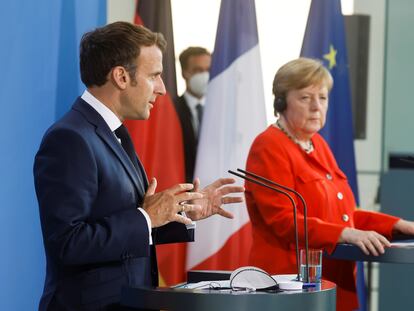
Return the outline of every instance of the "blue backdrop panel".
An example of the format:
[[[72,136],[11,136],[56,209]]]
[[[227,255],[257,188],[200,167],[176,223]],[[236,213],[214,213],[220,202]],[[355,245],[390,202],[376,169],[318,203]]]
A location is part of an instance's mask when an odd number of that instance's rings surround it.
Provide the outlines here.
[[[1,39],[0,58],[2,66],[2,76],[0,86],[1,123],[0,138],[1,145],[0,160],[0,245],[0,310],[36,310],[43,287],[45,268],[45,262],[36,197],[34,191],[32,169],[33,159],[45,130],[68,109],[73,101],[83,89],[79,78],[78,59],[78,45],[82,34],[86,31],[106,23],[106,0],[15,0],[0,2],[0,25]]]

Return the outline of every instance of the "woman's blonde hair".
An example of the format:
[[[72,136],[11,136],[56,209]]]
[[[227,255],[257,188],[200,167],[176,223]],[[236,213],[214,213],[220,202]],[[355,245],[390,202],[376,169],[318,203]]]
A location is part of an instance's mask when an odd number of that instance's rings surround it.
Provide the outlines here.
[[[314,85],[322,85],[327,87],[328,91],[330,91],[333,85],[333,79],[330,73],[319,60],[302,57],[291,61],[283,65],[276,73],[273,83],[273,93],[275,97],[274,105],[275,115],[280,112],[284,111],[286,108],[286,96],[289,91],[303,88]]]

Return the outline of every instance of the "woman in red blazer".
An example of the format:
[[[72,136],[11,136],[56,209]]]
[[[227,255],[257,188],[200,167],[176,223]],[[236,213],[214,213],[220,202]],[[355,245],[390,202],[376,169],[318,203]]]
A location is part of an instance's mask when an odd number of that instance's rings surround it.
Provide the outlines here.
[[[247,170],[275,181],[292,188],[302,194],[308,206],[308,220],[309,246],[332,252],[337,243],[351,243],[357,245],[367,254],[377,255],[384,252],[384,248],[390,245],[389,240],[395,231],[407,234],[414,234],[414,223],[391,216],[357,209],[354,197],[345,175],[338,166],[328,145],[318,132],[324,125],[328,106],[328,93],[332,87],[333,81],[329,72],[320,62],[310,59],[300,58],[283,65],[276,74],[273,85],[275,115],[279,116],[275,124],[270,126],[256,138],[251,148],[247,162]],[[246,181],[246,199],[253,230],[253,244],[250,255],[251,264],[262,268],[272,274],[296,272],[295,244],[292,205],[286,197]],[[331,260],[323,258],[323,278],[331,281],[337,284],[337,310],[352,310],[358,307],[355,279],[355,264],[351,261]],[[300,242],[304,240],[303,233],[303,206],[298,203],[298,225]]]

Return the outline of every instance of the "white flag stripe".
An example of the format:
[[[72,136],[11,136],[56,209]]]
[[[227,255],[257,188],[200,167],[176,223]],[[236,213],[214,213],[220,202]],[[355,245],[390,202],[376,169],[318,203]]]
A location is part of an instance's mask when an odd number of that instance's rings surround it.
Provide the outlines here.
[[[206,100],[206,104],[202,126],[195,171],[195,175],[203,178],[202,183],[205,185],[210,183],[227,172],[228,169],[233,169],[237,166],[244,166],[252,140],[265,128],[266,120],[259,46],[256,46],[241,56],[224,71],[209,83]]]
[[[230,66],[209,83],[198,151],[195,176],[199,176],[204,186],[221,177],[228,176],[227,170],[239,167],[244,168],[249,149],[255,137],[266,128],[266,121],[259,46],[255,46],[235,60]],[[232,221],[216,216],[197,223],[196,242],[189,244],[187,262],[187,268],[190,269],[215,253],[224,245],[228,238],[236,232],[249,221],[247,210],[244,203],[226,207],[236,216]],[[238,184],[243,184],[242,180],[238,180]]]

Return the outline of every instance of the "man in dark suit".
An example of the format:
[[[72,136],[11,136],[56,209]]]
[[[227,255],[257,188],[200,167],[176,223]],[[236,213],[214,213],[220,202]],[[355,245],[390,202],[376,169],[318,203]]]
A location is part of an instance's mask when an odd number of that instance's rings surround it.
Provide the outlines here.
[[[206,92],[209,76],[209,71],[211,63],[211,55],[209,51],[202,47],[189,47],[180,54],[179,58],[183,77],[186,83],[186,90],[183,95],[174,101],[175,107],[181,123],[184,146],[184,150],[186,174],[186,182],[192,182],[193,178],[197,151],[198,138],[201,125],[202,114],[205,100],[204,96]]]
[[[155,178],[148,183],[144,170],[134,150],[131,139],[122,123],[125,119],[148,119],[156,97],[166,93],[162,78],[162,53],[166,44],[162,35],[142,27],[123,22],[117,22],[87,33],[82,38],[80,49],[80,63],[81,77],[87,89],[75,102],[71,110],[60,120],[47,130],[35,159],[34,170],[35,185],[39,206],[43,237],[47,261],[47,269],[44,290],[39,310],[121,310],[120,297],[122,286],[157,285],[157,268],[154,245],[160,240],[169,241],[187,241],[192,239],[185,225],[215,214],[232,218],[231,214],[223,209],[220,205],[241,201],[241,197],[227,197],[228,193],[243,192],[243,188],[229,185],[235,180],[220,179],[200,191],[198,179],[194,184],[181,184],[155,194],[157,184]]]

